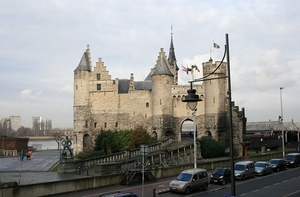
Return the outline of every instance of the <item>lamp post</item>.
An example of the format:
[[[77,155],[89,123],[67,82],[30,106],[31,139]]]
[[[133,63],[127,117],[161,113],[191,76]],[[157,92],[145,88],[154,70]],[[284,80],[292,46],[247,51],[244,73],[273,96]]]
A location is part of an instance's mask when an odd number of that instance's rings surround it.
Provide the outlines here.
[[[226,37],[226,42],[224,56],[221,63],[222,63],[224,59],[226,53],[227,59],[227,74],[226,78],[228,78],[228,103],[229,109],[228,107],[229,114],[229,118],[230,138],[230,151],[231,155],[230,157],[231,163],[230,161],[231,175],[231,196],[235,196],[236,192],[235,191],[235,184],[234,163],[234,144],[233,139],[234,141],[233,132],[232,113],[231,92],[231,87],[230,66],[229,45],[229,41],[228,34],[226,34],[225,39]],[[183,102],[187,102],[189,106],[189,108],[193,110],[193,117],[195,114],[195,110],[197,105],[197,101],[201,101],[201,99],[199,99],[199,96],[195,94],[196,90],[192,88],[192,82],[209,80],[220,79],[218,78],[204,79],[204,77],[200,79],[196,79],[190,82],[191,86],[191,89],[187,91],[188,94],[183,101]],[[195,134],[196,128],[194,131],[194,151],[195,155],[194,156],[196,155],[196,149]],[[195,160],[195,169],[196,167],[196,158],[194,158]]]
[[[192,86],[193,82],[190,82],[190,88],[187,92],[188,94],[182,102],[187,102],[187,106],[192,110],[193,119],[194,127],[194,131],[193,135],[194,139],[194,167],[196,170],[197,166],[197,152],[196,135],[196,119],[195,114],[197,110],[197,103],[198,101],[202,101],[199,97],[199,95],[195,95],[196,91]]]
[[[283,121],[283,115],[282,100],[282,91],[283,87],[280,87],[280,95],[281,109],[281,115],[280,119],[281,123],[282,135],[282,148],[283,158],[285,158],[285,147],[284,142],[285,144],[284,136]]]
[[[4,143],[4,133],[5,135],[4,130],[6,133],[7,124],[5,123],[9,121],[9,119],[7,120],[5,120],[3,124],[3,129],[2,142],[2,147],[3,153],[5,156]]]

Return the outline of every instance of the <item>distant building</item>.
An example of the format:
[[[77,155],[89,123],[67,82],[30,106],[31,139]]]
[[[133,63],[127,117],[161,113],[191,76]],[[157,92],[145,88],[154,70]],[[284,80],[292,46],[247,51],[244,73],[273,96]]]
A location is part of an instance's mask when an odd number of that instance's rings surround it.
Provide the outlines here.
[[[21,126],[21,117],[19,116],[10,116],[9,119],[9,121],[10,119],[9,124],[11,131],[17,131]]]
[[[73,109],[74,117],[74,151],[75,155],[94,146],[94,142],[95,138],[99,132],[109,130],[113,131],[118,130],[126,130],[135,129],[138,125],[144,127],[150,135],[159,140],[172,137],[175,141],[181,141],[182,126],[185,121],[192,121],[192,112],[183,101],[190,87],[188,83],[185,85],[178,85],[178,68],[173,45],[173,37],[171,41],[168,58],[162,47],[157,57],[155,66],[150,70],[149,74],[144,81],[135,81],[133,72],[128,79],[112,79],[107,68],[100,57],[93,69],[92,64],[90,50],[88,46],[74,72],[74,105]],[[204,136],[210,136],[223,144],[228,148],[230,144],[230,137],[228,109],[228,84],[226,75],[227,63],[218,61],[214,62],[211,58],[210,60],[202,64],[204,76],[208,75],[207,79],[215,79],[213,80],[207,80],[202,83],[194,83],[194,88],[203,101],[198,102],[196,117],[197,138]],[[244,109],[240,110],[232,101],[232,108],[234,140],[234,152],[236,156],[242,156],[242,143],[246,121]],[[140,62],[140,66],[144,68],[147,66]],[[123,71],[127,71],[124,67]]]

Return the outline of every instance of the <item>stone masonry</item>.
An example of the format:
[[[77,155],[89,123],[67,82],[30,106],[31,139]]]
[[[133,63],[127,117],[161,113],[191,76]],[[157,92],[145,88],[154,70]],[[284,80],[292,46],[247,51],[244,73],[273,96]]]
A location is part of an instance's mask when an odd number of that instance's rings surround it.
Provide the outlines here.
[[[173,44],[173,39],[172,37],[168,58],[162,48],[157,58],[155,66],[150,70],[149,74],[144,81],[134,81],[134,75],[132,72],[129,79],[112,79],[104,63],[100,57],[96,63],[96,67],[92,68],[91,57],[89,45],[84,53],[78,66],[74,72],[74,105],[73,109],[74,113],[74,154],[92,149],[94,145],[94,140],[97,134],[102,130],[117,130],[134,129],[137,125],[145,127],[150,134],[160,140],[167,136],[173,136],[176,140],[181,141],[181,130],[183,122],[192,119],[192,112],[183,101],[191,85],[178,85],[178,69]],[[211,58],[209,61],[202,64],[203,70],[203,76],[213,73],[207,79],[213,79],[200,82],[194,83],[193,87],[203,101],[198,102],[196,116],[197,137],[210,136],[229,147],[229,140],[228,95],[227,80],[226,75],[227,63],[218,61],[214,62]],[[242,156],[242,148],[241,144],[245,126],[245,117],[244,109],[241,110],[232,103],[233,107],[233,121],[235,156]]]

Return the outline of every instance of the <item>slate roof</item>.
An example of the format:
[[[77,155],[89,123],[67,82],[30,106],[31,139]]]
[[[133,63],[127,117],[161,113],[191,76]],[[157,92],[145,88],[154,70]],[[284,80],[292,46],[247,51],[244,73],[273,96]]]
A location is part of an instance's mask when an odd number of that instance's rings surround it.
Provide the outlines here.
[[[246,132],[264,131],[268,131],[273,130],[275,131],[282,130],[281,123],[277,121],[263,121],[261,122],[247,122],[246,125]],[[300,123],[294,123],[293,121],[291,122],[283,122],[283,124],[284,130],[289,131],[300,131]]]
[[[77,68],[74,70],[80,70],[91,71],[90,69],[90,65],[89,65],[87,52],[83,52],[85,53],[83,54],[79,64]]]
[[[165,58],[162,57],[162,55],[160,55],[157,61],[157,63],[154,69],[155,69],[152,75],[152,76],[155,75],[167,75],[174,76],[170,70],[166,61]]]
[[[152,81],[146,80],[148,81],[138,81],[134,82],[135,90],[151,90],[152,88]],[[128,79],[120,79],[119,82],[118,89],[118,93],[128,93],[129,89],[130,80]]]

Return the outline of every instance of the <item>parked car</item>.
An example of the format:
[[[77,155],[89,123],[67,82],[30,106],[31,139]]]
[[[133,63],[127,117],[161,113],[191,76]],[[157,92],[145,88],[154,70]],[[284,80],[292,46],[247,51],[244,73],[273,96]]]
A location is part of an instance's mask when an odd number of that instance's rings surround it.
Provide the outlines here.
[[[300,153],[290,153],[286,155],[285,160],[287,167],[296,167],[300,166]]]
[[[116,193],[106,193],[99,196],[100,197],[139,197],[134,193],[129,192],[123,193],[118,192]]]
[[[273,171],[272,167],[270,163],[265,161],[257,161],[257,163],[256,161],[254,165],[255,167],[255,174],[258,175],[263,175],[272,174],[273,172]]]
[[[286,169],[286,164],[284,159],[272,159],[268,162],[271,164],[273,171],[277,171],[278,172]]]
[[[211,185],[213,183],[225,184],[231,182],[231,172],[230,168],[221,168],[219,167],[215,169],[214,170],[211,175],[210,180]]]
[[[244,180],[249,177],[255,177],[255,171],[254,162],[252,161],[240,161],[242,162],[238,162],[234,165],[235,179],[239,179]]]
[[[189,194],[192,190],[201,189],[201,188],[206,191],[208,187],[209,183],[207,171],[204,169],[191,169],[183,171],[182,171],[176,179],[176,180],[171,181],[169,185],[169,190],[172,192],[176,192]]]

